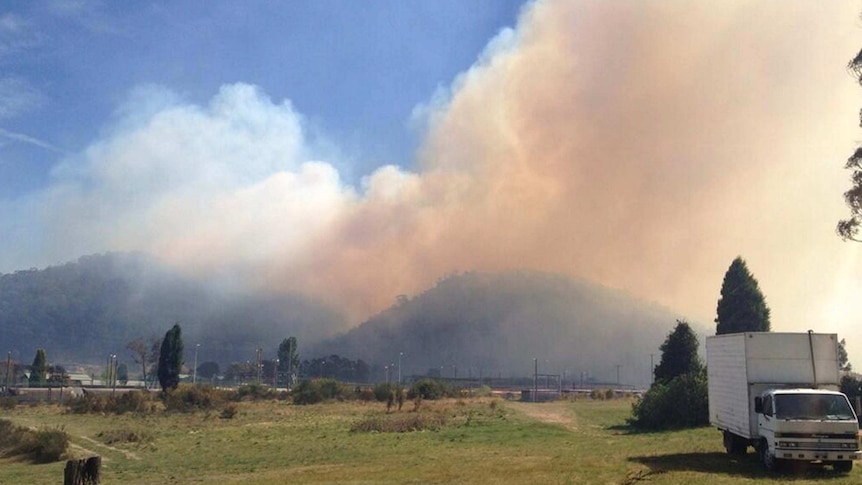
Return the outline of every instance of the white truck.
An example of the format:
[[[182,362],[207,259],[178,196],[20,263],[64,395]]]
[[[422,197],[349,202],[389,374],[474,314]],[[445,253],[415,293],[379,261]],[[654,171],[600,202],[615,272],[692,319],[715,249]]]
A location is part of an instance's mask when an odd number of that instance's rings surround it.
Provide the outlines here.
[[[857,417],[847,397],[839,391],[838,343],[836,334],[816,334],[810,331],[806,333],[749,332],[706,337],[709,414],[711,424],[723,432],[724,447],[729,454],[746,454],[748,446],[753,446],[768,470],[775,470],[786,460],[832,465],[836,471],[849,472],[860,455]]]

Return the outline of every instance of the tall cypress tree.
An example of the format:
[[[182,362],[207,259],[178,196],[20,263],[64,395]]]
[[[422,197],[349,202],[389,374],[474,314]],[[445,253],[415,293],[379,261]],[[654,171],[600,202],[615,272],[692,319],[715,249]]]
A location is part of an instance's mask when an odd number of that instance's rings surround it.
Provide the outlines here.
[[[48,367],[45,349],[39,348],[36,352],[33,363],[31,367],[31,372],[29,380],[30,385],[46,384],[47,378]]]
[[[158,363],[158,378],[163,391],[170,389],[175,389],[179,383],[179,377],[183,362],[183,344],[181,334],[181,329],[178,322],[166,333],[161,345]]]
[[[770,311],[761,292],[757,281],[749,271],[745,262],[741,257],[737,257],[731,264],[724,277],[719,300],[717,306],[716,331],[717,335],[732,333],[755,331],[770,331]]]

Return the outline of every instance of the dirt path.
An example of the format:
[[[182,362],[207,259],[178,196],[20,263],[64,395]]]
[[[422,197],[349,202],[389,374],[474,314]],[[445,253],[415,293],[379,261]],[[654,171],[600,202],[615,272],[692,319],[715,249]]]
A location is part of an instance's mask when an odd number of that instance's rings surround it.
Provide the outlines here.
[[[576,417],[571,411],[565,402],[529,403],[517,402],[507,402],[508,407],[518,412],[538,421],[550,424],[560,425],[571,431],[578,431],[578,426]]]
[[[101,443],[91,438],[84,436],[80,436],[78,437],[89,442],[99,447],[109,449],[109,450],[123,454],[127,459],[134,460],[140,460],[140,457],[135,454],[135,453],[117,448],[106,444]]]

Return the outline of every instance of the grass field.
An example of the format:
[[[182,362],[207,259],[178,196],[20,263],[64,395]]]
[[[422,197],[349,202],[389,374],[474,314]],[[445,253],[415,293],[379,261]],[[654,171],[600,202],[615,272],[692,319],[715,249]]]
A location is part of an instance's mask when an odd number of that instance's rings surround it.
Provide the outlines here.
[[[656,433],[634,433],[624,425],[632,404],[627,400],[558,402],[532,404],[486,399],[423,403],[419,414],[442,416],[446,422],[436,430],[405,432],[350,431],[358,423],[383,421],[398,422],[416,418],[412,403],[406,403],[403,411],[387,414],[383,404],[351,402],[298,406],[276,401],[241,403],[234,419],[220,419],[218,413],[130,415],[72,415],[55,406],[20,406],[1,415],[21,426],[63,426],[71,438],[70,453],[78,458],[95,454],[103,456],[103,483],[161,484],[166,483],[241,483],[245,485],[283,483],[349,483],[353,484],[400,483],[486,483],[539,484],[576,483],[622,484],[643,483],[658,484],[783,482],[845,484],[862,482],[862,471],[857,469],[845,476],[824,469],[772,475],[763,472],[752,452],[744,459],[733,459],[723,452],[720,433],[712,428]],[[0,484],[61,484],[64,462],[40,465],[19,460],[1,459]]]

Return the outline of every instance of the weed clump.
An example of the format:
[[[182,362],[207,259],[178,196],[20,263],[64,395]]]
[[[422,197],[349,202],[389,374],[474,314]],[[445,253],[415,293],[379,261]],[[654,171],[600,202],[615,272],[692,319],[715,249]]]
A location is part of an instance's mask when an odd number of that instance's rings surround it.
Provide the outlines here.
[[[63,428],[54,428],[44,427],[34,431],[29,429],[16,426],[7,420],[0,420],[0,453],[4,456],[24,456],[37,463],[48,463],[60,460],[67,450],[69,439]]]
[[[152,440],[152,434],[146,431],[128,428],[121,428],[117,429],[102,431],[96,434],[96,437],[105,444],[110,445],[117,443],[144,443]]]
[[[411,414],[381,415],[376,415],[368,417],[353,424],[350,430],[353,432],[378,432],[399,433],[421,431],[437,431],[446,424],[447,420],[445,415],[437,413],[409,413]]]

